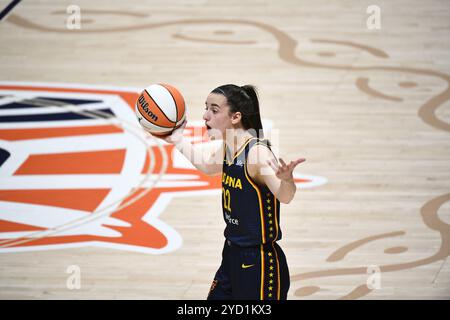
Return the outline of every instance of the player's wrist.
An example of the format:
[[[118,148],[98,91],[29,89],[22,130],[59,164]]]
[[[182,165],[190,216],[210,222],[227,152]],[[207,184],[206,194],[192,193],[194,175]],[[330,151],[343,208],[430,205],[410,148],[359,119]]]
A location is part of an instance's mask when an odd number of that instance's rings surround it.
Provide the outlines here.
[[[282,179],[282,181],[285,181],[287,183],[294,183],[295,182],[293,176],[289,177],[285,179]]]

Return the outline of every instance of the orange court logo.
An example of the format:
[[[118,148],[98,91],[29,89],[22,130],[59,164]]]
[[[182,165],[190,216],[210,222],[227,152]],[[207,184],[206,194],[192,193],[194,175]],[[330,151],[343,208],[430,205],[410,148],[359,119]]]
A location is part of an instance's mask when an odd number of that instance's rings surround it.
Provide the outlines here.
[[[58,249],[93,246],[155,254],[173,251],[181,246],[182,240],[176,230],[164,222],[160,217],[173,197],[192,197],[202,195],[221,194],[221,176],[207,176],[195,169],[173,146],[154,139],[142,130],[135,115],[134,108],[140,90],[132,88],[120,88],[77,85],[57,85],[10,82],[0,82],[0,252],[11,252]],[[193,143],[204,142],[206,136],[202,121],[188,123],[185,134]],[[302,188],[314,187],[326,183],[325,177],[295,175],[296,183]]]

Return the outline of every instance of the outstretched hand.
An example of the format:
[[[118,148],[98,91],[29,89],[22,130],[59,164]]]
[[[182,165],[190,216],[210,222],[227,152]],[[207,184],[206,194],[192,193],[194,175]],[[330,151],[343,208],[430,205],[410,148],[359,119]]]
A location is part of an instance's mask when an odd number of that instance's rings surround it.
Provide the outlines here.
[[[288,164],[286,164],[282,158],[279,158],[279,163],[276,162],[275,159],[268,160],[267,162],[274,171],[277,178],[281,179],[279,180],[284,180],[289,181],[293,180],[293,171],[297,165],[307,160],[303,158],[300,158],[294,161],[292,161]]]

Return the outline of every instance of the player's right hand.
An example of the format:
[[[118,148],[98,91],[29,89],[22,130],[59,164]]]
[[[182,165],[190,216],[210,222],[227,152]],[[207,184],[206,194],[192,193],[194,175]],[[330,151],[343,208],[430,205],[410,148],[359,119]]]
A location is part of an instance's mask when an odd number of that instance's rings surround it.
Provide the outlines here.
[[[183,137],[183,132],[187,124],[187,119],[185,119],[181,126],[174,130],[171,134],[162,136],[160,136],[152,135],[155,137],[163,140],[168,143],[175,144],[175,145],[181,141]]]

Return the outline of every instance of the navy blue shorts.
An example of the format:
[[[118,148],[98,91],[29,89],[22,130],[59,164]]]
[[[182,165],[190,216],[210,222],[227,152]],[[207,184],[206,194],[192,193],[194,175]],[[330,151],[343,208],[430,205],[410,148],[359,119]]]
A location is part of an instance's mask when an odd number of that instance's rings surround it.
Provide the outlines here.
[[[289,273],[286,258],[280,246],[276,243],[250,247],[239,247],[226,240],[224,246],[222,254],[222,263],[215,276],[207,299],[210,300],[229,300],[233,299],[250,300],[286,300],[290,284]]]

